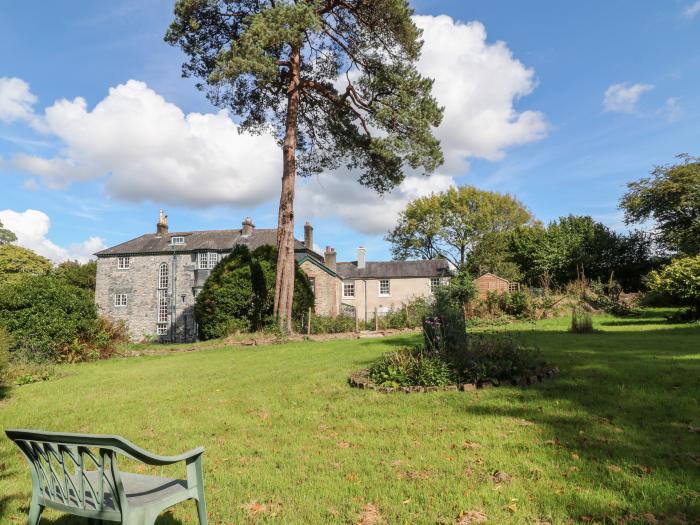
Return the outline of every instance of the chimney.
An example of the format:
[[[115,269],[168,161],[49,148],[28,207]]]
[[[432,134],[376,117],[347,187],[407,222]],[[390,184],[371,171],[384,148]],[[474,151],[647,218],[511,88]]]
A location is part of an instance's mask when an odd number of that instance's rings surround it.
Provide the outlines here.
[[[164,215],[163,210],[164,209],[160,209],[159,216],[159,220],[157,224],[157,228],[156,233],[157,235],[161,236],[168,233],[167,215]]]
[[[335,272],[337,268],[336,263],[336,252],[334,248],[327,246],[325,251],[324,256],[325,265],[330,269]]]
[[[363,246],[359,246],[357,252],[357,268],[360,269],[364,269],[366,265],[365,257],[366,255],[366,250]]]
[[[244,237],[249,237],[253,232],[255,227],[250,217],[246,217],[244,221],[242,222],[242,226],[241,235]]]
[[[306,248],[312,250],[314,249],[313,242],[313,229],[312,225],[307,221],[304,226],[304,244]]]

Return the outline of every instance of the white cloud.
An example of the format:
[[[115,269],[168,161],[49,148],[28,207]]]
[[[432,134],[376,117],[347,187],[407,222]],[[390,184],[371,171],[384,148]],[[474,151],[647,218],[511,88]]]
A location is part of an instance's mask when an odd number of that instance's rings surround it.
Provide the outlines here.
[[[422,74],[434,79],[434,96],[445,109],[444,120],[435,133],[441,141],[446,162],[439,172],[427,178],[410,173],[403,183],[391,193],[381,197],[356,182],[356,176],[341,170],[321,175],[302,184],[298,190],[297,205],[302,215],[319,217],[336,216],[350,227],[364,234],[383,234],[394,226],[398,215],[410,200],[444,190],[456,183],[451,174],[461,173],[468,168],[468,157],[476,157],[494,160],[502,158],[505,149],[544,138],[548,127],[544,114],[537,111],[517,111],[513,105],[536,87],[534,72],[515,58],[504,42],[489,44],[484,26],[480,22],[462,23],[444,16],[414,16],[415,23],[423,30],[424,47],[418,68]]]
[[[398,215],[410,200],[436,192],[443,191],[456,184],[452,176],[435,174],[430,177],[410,175],[391,193],[381,197],[376,192],[360,185],[353,174],[340,170],[303,182],[299,187],[296,201],[297,215],[305,217],[324,217],[335,216],[352,229],[365,234],[382,234],[387,232],[395,225]]]
[[[17,243],[49,259],[55,263],[59,263],[66,260],[77,260],[81,262],[86,262],[92,258],[94,253],[106,247],[103,239],[98,237],[91,237],[80,243],[75,243],[65,247],[61,247],[47,238],[51,224],[49,216],[38,210],[28,209],[22,212],[7,209],[0,211],[0,220],[6,228],[12,231],[17,237]]]
[[[29,84],[20,78],[0,77],[0,122],[10,123],[16,121],[30,121],[34,118],[33,110],[33,106],[37,100],[36,96],[31,93]]]
[[[484,25],[476,21],[464,24],[445,15],[437,16],[415,16],[414,21],[423,31],[424,46],[418,68],[423,75],[435,79],[433,92],[439,103],[445,107],[444,119],[436,134],[441,141],[446,158],[445,171],[454,172],[464,170],[466,157],[477,157],[495,160],[502,158],[505,149],[541,139],[545,136],[548,126],[542,112],[528,110],[520,112],[514,108],[515,102],[532,92],[536,86],[534,71],[517,60],[504,42],[488,43]]]
[[[635,113],[637,109],[637,104],[642,94],[652,90],[655,86],[648,84],[635,84],[629,85],[625,83],[610,85],[605,92],[604,97],[603,104],[605,111],[611,112],[630,113]]]
[[[120,199],[200,206],[227,204],[250,206],[271,201],[278,195],[282,153],[272,136],[240,134],[237,126],[225,112],[186,114],[141,82],[131,80],[110,90],[108,96],[90,110],[83,98],[58,101],[48,108],[34,127],[57,138],[64,147],[52,158],[21,154],[12,159],[15,167],[39,178],[49,187],[61,188],[72,182],[104,177],[107,194]],[[544,115],[539,111],[515,109],[517,102],[536,88],[535,72],[518,61],[504,42],[489,43],[484,25],[479,22],[463,23],[444,16],[415,16],[414,21],[424,32],[423,52],[418,68],[421,73],[435,80],[434,94],[445,110],[443,122],[435,132],[442,144],[446,162],[439,173],[427,178],[412,174],[392,193],[382,198],[357,183],[357,175],[340,170],[300,183],[298,208],[316,216],[334,215],[362,233],[383,233],[393,226],[396,216],[409,199],[445,189],[454,183],[453,176],[467,171],[469,158],[501,159],[508,148],[544,138],[548,128]]]
[[[74,181],[83,181],[106,176],[106,189],[113,197],[136,202],[147,200],[166,203],[199,206],[222,204],[254,205],[272,199],[278,192],[278,180],[281,169],[281,154],[274,138],[268,135],[240,134],[238,127],[224,111],[209,114],[191,113],[186,115],[174,104],[168,102],[142,82],[131,80],[110,90],[108,96],[89,111],[85,99],[61,100],[46,109],[42,122],[45,130],[60,139],[64,146],[61,152],[51,159],[29,155],[16,155],[13,160],[15,168],[41,177],[48,187],[61,188]]]
[[[671,97],[666,100],[664,104],[657,112],[659,114],[663,116],[666,120],[670,122],[674,122],[680,119],[683,113],[679,101],[678,97]]]
[[[684,11],[684,15],[689,18],[693,18],[697,15],[700,14],[700,0],[698,0],[692,4],[687,6]]]

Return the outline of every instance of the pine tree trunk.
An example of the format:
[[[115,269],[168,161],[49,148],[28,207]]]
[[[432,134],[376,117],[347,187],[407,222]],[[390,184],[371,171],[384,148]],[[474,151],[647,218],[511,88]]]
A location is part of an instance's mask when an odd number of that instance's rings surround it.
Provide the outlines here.
[[[294,199],[296,168],[297,126],[300,94],[298,89],[300,78],[300,51],[299,47],[294,47],[290,55],[290,80],[288,88],[288,100],[285,135],[283,146],[283,166],[282,185],[279,208],[277,238],[277,246],[278,252],[274,307],[274,315],[280,328],[288,332],[292,332],[292,311],[295,270],[294,247]]]

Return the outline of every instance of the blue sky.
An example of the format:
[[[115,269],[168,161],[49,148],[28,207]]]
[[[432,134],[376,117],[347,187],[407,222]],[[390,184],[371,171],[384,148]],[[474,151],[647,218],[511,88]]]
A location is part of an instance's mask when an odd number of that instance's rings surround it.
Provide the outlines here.
[[[372,261],[390,256],[382,235],[407,199],[459,183],[517,195],[543,222],[570,213],[591,215],[617,229],[624,228],[617,203],[628,182],[646,175],[653,165],[672,162],[676,153],[700,154],[700,2],[686,0],[609,2],[431,1],[413,1],[426,41],[422,71],[436,78],[436,96],[446,107],[446,121],[439,132],[449,162],[429,180],[414,176],[394,194],[380,200],[359,188],[351,174],[332,173],[299,184],[297,232],[300,238],[304,219],[314,223],[317,244],[335,246],[341,260],[353,260],[356,246],[364,244]],[[261,227],[274,227],[279,180],[278,156],[268,139],[237,138],[234,119],[219,114],[189,80],[180,78],[181,53],[161,40],[171,18],[172,1],[43,3],[41,10],[31,3],[1,0],[0,10],[0,127],[0,219],[20,230],[22,243],[55,259],[83,257],[103,245],[112,245],[153,230],[160,206],[166,209],[173,230],[236,228],[247,214]]]

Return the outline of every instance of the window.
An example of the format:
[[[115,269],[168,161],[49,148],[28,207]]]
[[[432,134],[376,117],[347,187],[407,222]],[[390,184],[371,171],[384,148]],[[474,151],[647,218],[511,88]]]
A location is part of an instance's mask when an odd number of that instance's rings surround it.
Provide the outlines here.
[[[158,302],[157,323],[168,323],[168,312],[169,308],[168,299],[168,295],[166,290],[158,290]]]
[[[158,289],[165,290],[168,288],[169,280],[168,265],[165,263],[161,263],[159,267],[158,278]]]
[[[174,245],[181,245],[185,243],[184,237],[182,236],[173,236],[171,239],[171,243]]]
[[[390,295],[390,280],[388,279],[380,279],[379,284],[379,295],[387,296]]]
[[[345,282],[347,283],[343,283],[343,297],[346,298],[354,298],[355,296],[355,286],[354,282]]]
[[[316,292],[316,281],[315,277],[309,277],[310,286],[312,293],[314,296],[315,298]]]
[[[441,286],[441,279],[438,277],[431,277],[430,280],[430,284],[431,292],[435,292],[436,289],[440,286]]]
[[[181,296],[181,301],[183,304],[186,303],[186,296],[187,295],[183,294]]]
[[[158,323],[157,326],[157,335],[167,335],[168,331],[168,328],[166,323]]]
[[[218,262],[219,254],[215,252],[202,252],[198,254],[198,269],[211,269],[215,267]]]
[[[123,293],[119,293],[121,294],[115,294],[115,298],[114,303],[115,307],[126,307],[127,305],[127,294]]]
[[[130,269],[130,257],[118,257],[118,269],[123,270]]]

